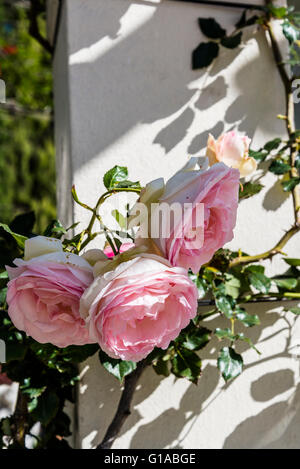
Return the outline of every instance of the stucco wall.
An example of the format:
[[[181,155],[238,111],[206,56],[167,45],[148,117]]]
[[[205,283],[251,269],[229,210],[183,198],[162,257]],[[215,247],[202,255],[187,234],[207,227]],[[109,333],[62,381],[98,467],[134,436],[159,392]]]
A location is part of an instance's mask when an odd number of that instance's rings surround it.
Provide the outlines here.
[[[72,207],[69,195],[70,184],[75,183],[78,194],[93,206],[102,188],[103,173],[116,164],[127,165],[133,179],[145,182],[163,175],[167,178],[183,165],[188,156],[204,152],[208,131],[216,135],[233,128],[245,132],[254,139],[254,148],[277,135],[284,135],[284,124],[275,117],[284,110],[284,99],[280,80],[264,35],[251,27],[245,34],[242,47],[234,50],[224,50],[212,67],[204,71],[191,71],[191,52],[203,38],[196,22],[199,16],[213,16],[230,31],[241,14],[241,10],[175,2],[168,0],[67,0],[63,9],[54,62],[56,133],[59,209],[63,221],[78,220],[87,221],[88,214],[78,206]],[[134,409],[114,447],[119,448],[239,448],[300,447],[299,433],[300,413],[299,360],[292,358],[292,348],[300,339],[300,323],[291,315],[283,314],[281,305],[268,310],[266,305],[252,306],[248,310],[260,314],[262,327],[250,330],[249,334],[263,354],[259,358],[253,350],[244,348],[245,372],[228,386],[219,377],[215,365],[218,346],[215,340],[203,351],[204,371],[198,387],[172,377],[162,380],[149,369],[142,378],[134,402]],[[265,189],[257,196],[241,203],[235,237],[230,246],[245,248],[252,254],[270,248],[291,224],[292,204],[283,194],[279,185],[273,186],[274,178],[269,173],[264,179]],[[78,403],[77,447],[91,448],[99,442],[112,418],[120,393],[118,382],[102,369],[95,356],[83,366]],[[291,256],[299,254],[299,236],[288,243],[286,250]],[[283,262],[275,260],[267,264],[269,273],[284,271]],[[215,327],[217,321],[210,321],[209,327]]]

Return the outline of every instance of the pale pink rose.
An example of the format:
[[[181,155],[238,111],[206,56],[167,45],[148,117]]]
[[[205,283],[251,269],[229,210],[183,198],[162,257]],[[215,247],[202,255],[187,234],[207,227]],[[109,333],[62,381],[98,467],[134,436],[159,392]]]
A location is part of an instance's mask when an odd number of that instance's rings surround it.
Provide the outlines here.
[[[123,243],[120,248],[119,251],[119,253],[121,253],[125,252],[130,249],[134,247],[134,243]],[[111,246],[107,246],[103,251],[105,255],[109,258],[111,258],[115,256],[114,252]]]
[[[183,267],[197,273],[202,265],[208,262],[217,250],[222,247],[233,238],[233,229],[235,225],[238,204],[239,182],[239,170],[228,168],[224,163],[219,163],[208,169],[204,158],[190,158],[187,164],[170,179],[165,186],[163,192],[158,201],[160,206],[153,211],[149,233],[161,254],[169,260],[173,266]],[[161,211],[164,215],[161,221],[155,216],[155,210],[160,210],[161,207],[172,206],[177,203],[182,207],[189,202],[189,210],[184,213],[182,209],[182,216],[179,224],[167,219],[168,215],[167,211]],[[170,234],[167,238],[162,235],[153,238],[153,232],[162,232],[162,228],[170,221]],[[143,226],[141,226],[137,235],[136,244],[143,243]],[[146,187],[146,191],[151,192],[151,183]],[[199,222],[197,211],[201,216]],[[148,198],[146,193],[143,198]]]
[[[158,256],[151,254],[142,254],[125,262],[111,264],[115,261],[107,261],[108,265],[115,267],[109,272],[102,262],[99,269],[95,266],[96,273],[100,274],[81,297],[81,314],[86,320],[89,327],[90,335],[110,357],[137,362],[144,358],[156,347],[166,349],[169,345],[189,323],[196,314],[197,310],[197,290],[192,281],[188,278],[186,270],[172,267],[168,261]]]
[[[24,259],[14,259],[15,268],[7,267],[10,280],[8,284],[7,301],[9,306],[8,313],[16,328],[23,331],[40,343],[51,343],[59,347],[65,347],[71,345],[83,345],[91,342],[84,320],[79,316],[79,301],[85,289],[90,286],[93,280],[92,268],[88,262],[81,257],[74,254],[64,252],[61,241],[55,239],[38,236],[25,241],[25,252]]]
[[[231,131],[220,136],[216,141],[210,133],[208,138],[206,155],[209,159],[210,165],[211,166],[219,162],[222,162],[228,166],[239,170],[242,178],[249,175],[257,169],[257,163],[255,159],[249,156],[249,146],[251,141],[247,136],[243,136],[234,131]]]

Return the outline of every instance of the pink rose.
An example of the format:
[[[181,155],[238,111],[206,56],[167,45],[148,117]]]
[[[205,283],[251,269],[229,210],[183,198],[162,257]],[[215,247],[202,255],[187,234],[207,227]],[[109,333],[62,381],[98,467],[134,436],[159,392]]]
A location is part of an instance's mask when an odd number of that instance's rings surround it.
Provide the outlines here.
[[[152,214],[151,227],[150,233],[156,245],[164,257],[168,259],[173,266],[183,267],[197,273],[202,265],[208,262],[217,250],[233,238],[233,229],[235,225],[238,203],[239,181],[239,172],[235,169],[231,169],[220,162],[207,170],[207,158],[191,158],[186,165],[167,182],[159,198],[159,204]],[[162,211],[163,215],[161,221],[156,215],[161,207],[166,207],[178,204],[182,207],[189,202],[189,208],[185,215],[182,210],[182,216],[178,223],[170,223],[168,211]],[[169,222],[170,232],[168,237],[161,236],[153,237],[153,232],[163,232],[158,228],[163,228]],[[142,196],[139,202],[149,199],[152,189],[151,183],[146,186],[146,192]],[[144,234],[142,224],[137,236],[143,238]],[[197,212],[201,214],[202,208],[202,215],[199,221]],[[144,241],[137,238],[136,243]],[[156,187],[158,182],[154,181]]]
[[[209,159],[210,165],[211,166],[221,161],[229,167],[238,169],[242,178],[249,175],[257,169],[257,164],[256,160],[248,155],[249,151],[249,146],[251,141],[247,136],[243,136],[234,131],[231,131],[220,136],[216,141],[210,133],[208,138],[206,155]]]
[[[8,313],[15,326],[20,330],[24,331],[39,343],[51,343],[59,347],[65,347],[71,345],[80,345],[91,343],[84,321],[79,314],[79,305],[80,297],[93,280],[92,268],[88,262],[81,257],[74,254],[64,252],[61,241],[56,239],[39,236],[25,241],[25,252],[24,259],[14,259],[15,268],[7,267],[10,280],[8,284],[7,301],[9,306]]]
[[[119,253],[122,253],[134,247],[134,243],[123,243],[120,248],[119,251]],[[115,256],[113,249],[110,247],[112,246],[107,246],[103,251],[105,255],[109,258],[111,258]]]
[[[171,341],[177,337],[182,329],[186,327],[197,312],[197,290],[184,269],[171,267],[168,261],[158,256],[151,254],[140,254],[139,256],[123,262],[114,263],[114,270],[108,271],[101,261],[99,269],[96,264],[94,272],[97,276],[93,283],[83,295],[81,299],[81,314],[87,321],[91,337],[95,339],[109,356],[137,362],[144,358],[156,347],[166,349]],[[112,261],[107,261],[108,265],[112,265]]]

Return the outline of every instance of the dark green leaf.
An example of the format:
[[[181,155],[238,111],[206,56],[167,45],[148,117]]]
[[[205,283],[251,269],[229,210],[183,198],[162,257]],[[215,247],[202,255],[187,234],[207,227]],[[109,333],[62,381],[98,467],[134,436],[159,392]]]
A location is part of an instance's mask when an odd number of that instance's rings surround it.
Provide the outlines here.
[[[159,375],[165,376],[166,377],[170,375],[170,372],[168,362],[167,360],[163,360],[163,358],[159,358],[155,364],[153,366],[154,371]]]
[[[42,424],[47,425],[52,421],[58,411],[59,405],[59,398],[55,393],[50,391],[51,392],[44,392],[38,399],[36,407],[32,410],[32,414],[36,420],[41,422]]]
[[[86,360],[90,357],[94,355],[99,349],[99,348],[98,344],[86,344],[88,345],[78,346],[69,346],[63,349],[62,354],[63,359],[66,361],[70,361],[74,363],[80,363]]]
[[[242,356],[236,353],[232,347],[225,347],[220,350],[218,361],[218,367],[223,377],[226,382],[229,380],[234,378],[241,374],[243,367],[243,361]]]
[[[280,138],[276,138],[268,142],[264,145],[264,149],[268,152],[270,152],[278,148],[281,143],[281,139]]]
[[[296,258],[283,258],[284,261],[288,264],[292,266],[298,267],[299,265],[300,267],[300,259]]]
[[[201,360],[196,353],[185,349],[181,349],[179,353],[172,359],[172,365],[171,372],[177,377],[182,378],[186,378],[195,384],[197,384],[199,378],[201,374]]]
[[[247,13],[245,9],[240,19],[235,25],[238,29],[255,24],[258,18],[257,14],[253,16],[248,19],[247,18]]]
[[[225,47],[231,49],[233,49],[239,46],[241,42],[242,34],[242,32],[240,32],[233,36],[223,37],[221,40],[221,44]]]
[[[252,327],[260,324],[260,320],[258,316],[256,314],[252,315],[253,314],[249,314],[242,308],[237,308],[236,311],[236,318],[240,321],[247,327]]]
[[[0,290],[0,305],[4,304],[6,300],[7,290],[7,288],[4,288]]]
[[[204,35],[211,39],[219,39],[226,35],[226,30],[224,30],[214,18],[199,18],[198,21],[201,30]]]
[[[219,51],[219,45],[213,42],[209,42],[205,43],[201,43],[193,52],[192,57],[192,66],[193,70],[194,70],[209,66],[218,55]]]
[[[47,227],[43,234],[44,236],[49,237],[61,238],[61,236],[67,232],[59,220],[53,220]]]
[[[197,274],[195,274],[189,273],[189,278],[194,282],[197,287],[199,296],[200,299],[204,297],[206,294],[208,290],[207,284],[205,280]]]
[[[35,219],[35,215],[33,211],[27,213],[16,216],[13,221],[9,224],[10,229],[14,232],[24,236],[28,236],[32,233],[36,218]]]
[[[253,196],[254,195],[258,194],[264,187],[262,184],[258,183],[254,183],[250,181],[246,183],[241,187],[240,186],[239,197],[241,199],[246,199]]]
[[[219,340],[226,339],[233,341],[236,340],[236,335],[232,334],[231,330],[228,328],[224,329],[216,328],[215,332],[214,333]]]
[[[271,282],[269,278],[264,275],[263,273],[258,272],[254,272],[249,274],[249,279],[250,283],[253,287],[259,291],[264,294],[267,294],[269,291],[271,286]]]
[[[249,151],[249,156],[254,158],[256,161],[261,162],[265,160],[268,155],[268,151],[263,150],[255,151],[251,149]]]
[[[99,353],[100,362],[106,370],[114,376],[121,382],[122,382],[124,377],[131,373],[136,369],[136,363],[129,361],[123,361],[119,359],[114,359],[105,354],[102,350]]]
[[[299,171],[300,169],[300,154],[298,153],[295,159],[295,166]]]
[[[128,171],[127,167],[123,167],[115,165],[112,169],[111,169],[104,175],[103,180],[105,186],[107,190],[110,190],[114,188],[117,184],[126,180],[128,176]]]
[[[281,183],[283,187],[283,190],[286,192],[292,191],[300,182],[300,178],[294,177],[293,177],[288,180]]]
[[[193,328],[191,332],[187,333],[183,342],[182,343],[182,347],[183,347],[189,350],[196,351],[201,349],[205,347],[210,340],[211,338],[211,331],[203,327],[199,328]]]
[[[270,171],[277,175],[281,175],[286,173],[290,171],[291,170],[291,166],[283,161],[279,159],[276,159],[275,161],[274,159],[269,167],[269,171]]]
[[[1,228],[6,232],[12,236],[15,240],[20,248],[23,249],[24,249],[26,239],[28,239],[28,238],[22,235],[12,232],[8,225],[1,223],[0,224],[0,228]]]
[[[113,187],[120,188],[125,188],[140,189],[141,187],[140,183],[139,181],[133,182],[128,180],[124,180],[124,181],[118,183]]]
[[[223,296],[218,296],[215,301],[216,301],[216,306],[218,309],[220,311],[225,314],[225,315],[227,318],[231,318],[233,315],[232,303],[229,298],[226,298],[228,297],[221,295]]]

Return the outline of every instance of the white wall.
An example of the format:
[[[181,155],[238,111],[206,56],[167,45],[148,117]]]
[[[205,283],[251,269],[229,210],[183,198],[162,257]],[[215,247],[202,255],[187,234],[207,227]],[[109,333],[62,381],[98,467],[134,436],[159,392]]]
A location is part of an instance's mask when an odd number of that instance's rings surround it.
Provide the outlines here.
[[[242,48],[222,51],[221,56],[207,71],[191,71],[191,52],[203,38],[197,24],[198,16],[213,16],[230,31],[242,12],[236,9],[203,6],[164,0],[67,0],[62,16],[54,63],[55,89],[56,134],[59,208],[62,221],[81,220],[86,223],[88,214],[79,207],[72,207],[69,195],[70,184],[75,183],[78,194],[92,206],[103,189],[102,180],[103,173],[116,164],[127,165],[132,179],[145,182],[163,175],[167,178],[183,165],[188,155],[197,154],[205,148],[208,131],[217,136],[223,131],[235,128],[254,138],[254,148],[277,135],[284,135],[284,124],[275,117],[284,110],[284,99],[280,80],[264,36],[254,28],[245,33]],[[226,386],[219,378],[215,365],[218,346],[215,340],[203,351],[204,371],[198,387],[172,377],[162,380],[149,369],[142,378],[134,402],[134,409],[114,447],[119,448],[240,448],[299,447],[299,362],[291,357],[290,348],[299,340],[300,325],[292,315],[283,314],[280,305],[269,312],[264,305],[252,306],[248,310],[260,314],[263,326],[248,331],[262,353],[260,359],[254,351],[244,348],[245,370],[241,377]],[[269,174],[264,178],[265,188],[260,195],[241,203],[233,248],[242,247],[252,254],[270,248],[290,225],[292,218],[292,204],[284,196],[279,185],[273,187],[274,177]],[[78,406],[79,424],[77,436],[78,447],[92,448],[101,440],[115,410],[120,393],[118,382],[102,369],[95,356],[83,368]],[[299,236],[288,243],[286,250],[290,255],[299,255]],[[285,268],[281,261],[268,262],[268,272],[281,272]],[[217,327],[214,319],[208,327]]]

